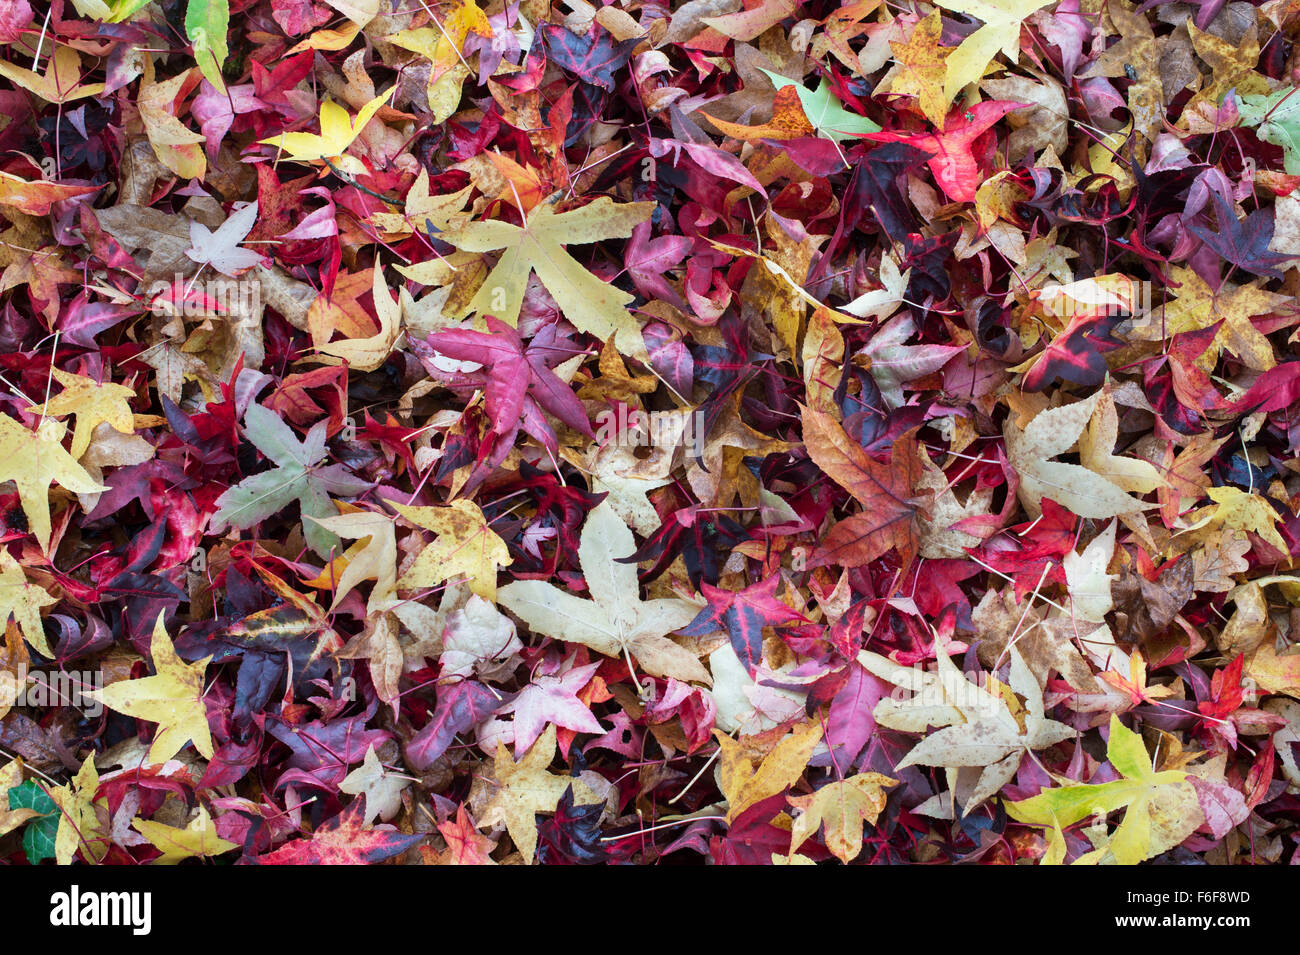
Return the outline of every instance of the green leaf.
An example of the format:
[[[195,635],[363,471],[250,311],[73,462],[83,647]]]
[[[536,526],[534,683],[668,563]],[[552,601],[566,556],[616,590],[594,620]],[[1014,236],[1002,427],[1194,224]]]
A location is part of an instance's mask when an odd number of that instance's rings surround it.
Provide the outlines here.
[[[1117,716],[1112,713],[1107,756],[1112,765],[1124,778],[1107,783],[1071,785],[1049,790],[1027,799],[1004,804],[1009,815],[1017,821],[1056,829],[1078,822],[1091,815],[1106,815],[1123,807],[1124,819],[1111,834],[1107,848],[1119,865],[1134,865],[1174,847],[1193,833],[1204,820],[1195,792],[1182,771],[1155,772],[1140,735],[1124,727]]]
[[[150,0],[118,0],[111,5],[112,15],[108,22],[115,23],[127,21],[136,13],[149,4]]]
[[[764,69],[764,73],[770,78],[777,90],[790,86],[795,86],[805,115],[821,136],[838,142],[859,134],[879,132],[881,127],[866,117],[847,111],[831,91],[829,82],[824,78],[816,91],[809,91],[796,81]]]
[[[215,88],[224,93],[226,89],[221,72],[221,68],[228,54],[227,35],[230,14],[228,0],[189,0],[185,18],[186,33],[193,47],[197,64],[203,74]]]
[[[294,433],[275,413],[257,404],[251,404],[245,414],[244,435],[277,467],[251,476],[225,491],[216,501],[217,509],[209,528],[215,532],[227,526],[246,529],[274,515],[294,501],[299,501],[302,515],[319,518],[336,516],[338,512],[329,495],[356,495],[369,488],[371,484],[353,475],[342,465],[317,466],[326,455],[326,422],[319,422],[300,443]],[[325,558],[342,543],[336,535],[315,521],[304,521],[305,540],[315,553]]]
[[[1254,94],[1236,96],[1241,126],[1258,126],[1257,135],[1260,140],[1282,147],[1285,171],[1292,175],[1300,175],[1300,98],[1295,87],[1279,90],[1268,95]]]
[[[55,857],[54,850],[59,821],[59,813],[56,804],[35,780],[29,780],[8,790],[9,810],[28,809],[41,814],[27,822],[23,832],[22,843],[29,864],[35,865],[46,859]]]

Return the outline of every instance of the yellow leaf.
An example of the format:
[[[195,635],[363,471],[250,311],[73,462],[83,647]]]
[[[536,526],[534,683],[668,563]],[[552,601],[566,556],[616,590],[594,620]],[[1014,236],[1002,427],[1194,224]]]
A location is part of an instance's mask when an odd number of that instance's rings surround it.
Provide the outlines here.
[[[1232,487],[1212,487],[1207,490],[1208,496],[1218,505],[1213,514],[1212,522],[1243,531],[1252,531],[1281,553],[1289,554],[1290,550],[1274,525],[1282,519],[1264,497]]]
[[[472,73],[463,60],[463,50],[466,39],[471,32],[484,37],[492,37],[493,31],[486,15],[472,0],[467,0],[460,5],[437,26],[401,31],[388,37],[388,41],[399,47],[416,53],[430,60],[432,65],[428,80],[427,93],[433,123],[442,123],[455,112],[460,102],[463,83]]]
[[[40,611],[42,607],[55,605],[58,601],[39,585],[28,581],[21,565],[7,550],[0,550],[0,611],[7,619],[11,614],[26,639],[42,656],[53,659],[55,655],[47,642],[41,623]]]
[[[412,779],[399,773],[391,772],[384,767],[371,744],[368,748],[362,765],[350,773],[340,784],[340,791],[353,795],[365,795],[366,822],[373,823],[376,819],[387,821],[395,816],[401,807],[401,792],[410,786]]]
[[[637,550],[632,532],[607,500],[593,509],[583,526],[577,555],[592,599],[581,598],[542,580],[515,580],[502,588],[499,597],[501,605],[523,619],[534,630],[566,641],[579,643],[610,657],[624,656],[630,670],[633,657],[648,674],[707,684],[712,680],[697,655],[664,635],[685,627],[699,612],[696,604],[672,597],[641,601],[636,565],[620,561]]]
[[[175,115],[175,102],[182,93],[182,89],[192,82],[191,75],[195,70],[190,70],[162,83],[154,83],[147,76],[142,80],[137,103],[147,136],[159,160],[176,175],[188,179],[202,179],[206,171],[206,160],[201,144],[205,142],[205,137],[187,128]]]
[[[1110,719],[1107,759],[1123,778],[1100,784],[1078,784],[1043,790],[1038,796],[1004,804],[1009,816],[1020,822],[1058,829],[1093,815],[1103,822],[1105,814],[1124,808],[1124,819],[1110,835],[1106,847],[1119,865],[1135,865],[1174,847],[1191,835],[1205,821],[1194,789],[1186,780],[1188,773],[1176,769],[1156,772],[1140,735],[1125,727],[1114,713]],[[1064,854],[1053,846],[1052,858]]]
[[[479,827],[504,823],[511,838],[527,864],[532,864],[537,844],[536,813],[554,813],[566,789],[572,785],[575,805],[592,805],[600,801],[586,785],[572,777],[552,775],[547,769],[555,756],[557,739],[555,726],[549,723],[542,734],[517,764],[503,743],[498,742],[494,770],[496,781],[495,793],[480,815]]]
[[[345,172],[356,174],[365,173],[365,167],[357,158],[343,155],[378,111],[392,96],[397,88],[393,87],[364,105],[355,117],[350,116],[345,108],[332,100],[323,100],[320,110],[320,134],[299,132],[285,133],[258,142],[278,146],[286,153],[287,160],[308,163],[326,161]]]
[[[147,678],[118,681],[98,691],[88,691],[86,695],[123,714],[160,724],[148,754],[151,763],[162,763],[172,758],[190,741],[204,758],[211,759],[214,753],[203,696],[206,666],[212,657],[206,657],[193,664],[184,664],[177,655],[163,623],[164,614],[160,611],[154,627],[151,646],[155,675]]]
[[[79,848],[87,858],[97,862],[107,854],[109,842],[101,837],[107,824],[107,807],[103,799],[96,806],[95,797],[99,784],[99,778],[92,753],[86,757],[76,776],[66,786],[52,787],[48,793],[60,810],[60,814],[55,842],[55,857],[57,865],[70,865]]]
[[[1246,676],[1254,680],[1259,687],[1268,693],[1286,694],[1300,700],[1300,652],[1290,652],[1278,655],[1271,639],[1265,639],[1245,665]]]
[[[102,0],[73,0],[73,5],[79,15],[92,20],[115,22],[116,18],[113,10]]]
[[[66,46],[56,46],[54,52],[46,61],[45,73],[39,75],[31,71],[0,60],[0,75],[51,103],[62,104],[85,97],[98,95],[104,91],[104,83],[81,85],[82,70],[80,57],[76,50]]]
[[[899,66],[892,72],[888,93],[914,96],[923,115],[936,127],[943,128],[951,99],[946,93],[947,59],[952,50],[941,47],[942,22],[940,12],[936,10],[929,16],[919,21],[905,43],[891,42],[890,46]]]
[[[864,820],[874,825],[886,802],[885,789],[897,785],[897,780],[872,771],[830,783],[810,795],[789,798],[790,804],[802,810],[792,828],[791,855],[822,826],[825,831],[825,845],[839,860],[847,864],[861,853]]]
[[[378,227],[389,233],[408,234],[414,231],[427,231],[429,223],[439,232],[448,232],[469,222],[470,215],[462,211],[474,188],[471,184],[454,193],[431,196],[428,172],[423,167],[406,195],[404,213],[382,211],[372,214],[370,218]]]
[[[348,549],[346,561],[334,582],[335,595],[330,610],[334,609],[354,586],[366,579],[377,581],[368,601],[368,613],[373,613],[386,606],[396,598],[396,569],[397,553],[393,520],[386,515],[364,511],[359,511],[326,518],[308,518],[344,538],[359,539],[360,543]],[[328,567],[322,575],[327,586],[330,571]],[[322,585],[319,579],[306,582],[314,586]]]
[[[0,480],[10,480],[15,483],[31,532],[44,550],[48,551],[51,533],[51,523],[48,494],[51,484],[56,483],[78,494],[107,491],[108,487],[98,484],[62,447],[61,441],[66,429],[62,423],[46,417],[35,432],[30,431],[8,416],[3,414],[0,418]]]
[[[474,503],[461,500],[444,507],[408,506],[390,502],[403,517],[416,526],[433,531],[440,536],[432,543],[427,545],[397,583],[398,589],[411,590],[432,587],[446,580],[469,578],[471,591],[486,599],[495,601],[497,568],[511,563],[507,545],[489,526],[480,508]]]
[[[1114,456],[1113,451],[1119,436],[1118,418],[1110,389],[1107,385],[1100,394],[1093,415],[1079,440],[1079,453],[1082,466],[1104,478],[1124,491],[1136,494],[1149,493],[1164,484],[1157,469],[1149,462],[1135,458]]]
[[[557,214],[552,204],[543,203],[529,212],[523,228],[498,220],[476,222],[440,237],[461,250],[478,253],[505,250],[465,310],[478,315],[490,314],[512,326],[517,322],[530,273],[535,273],[576,328],[606,342],[613,335],[620,351],[631,356],[645,352],[639,325],[626,311],[634,297],[595,276],[565,251],[565,245],[592,243],[611,238],[629,238],[635,226],[651,217],[656,205],[651,202],[618,204],[603,196],[582,208]]]
[[[745,746],[714,729],[721,751],[719,763],[720,788],[728,803],[727,822],[731,823],[751,806],[785,791],[798,781],[822,736],[822,727],[817,721],[799,725],[765,757],[757,768],[745,753]]]
[[[348,46],[360,31],[360,27],[354,23],[350,22],[343,24],[338,30],[328,29],[318,30],[310,36],[285,52],[284,57],[287,58],[306,49],[311,49],[325,51],[336,51],[344,49]]]
[[[0,836],[7,834],[39,814],[34,809],[9,809],[8,793],[11,788],[21,785],[23,781],[22,762],[15,758],[0,770]]]
[[[985,24],[969,36],[948,56],[944,93],[946,101],[950,102],[968,85],[981,79],[990,62],[1001,52],[1014,64],[1018,62],[1021,22],[1035,11],[1047,5],[1052,0],[936,0],[937,5],[954,12],[967,14],[978,18]]]
[[[200,806],[197,814],[184,829],[168,826],[151,820],[135,819],[131,825],[164,854],[152,861],[156,865],[173,865],[189,858],[220,855],[240,848],[238,844],[222,839],[218,834],[206,807]]]
[[[63,392],[41,405],[29,407],[29,412],[59,416],[76,414],[76,422],[70,454],[75,458],[80,459],[90,444],[95,427],[105,421],[121,434],[134,434],[134,417],[128,401],[136,395],[133,389],[112,383],[101,384],[90,378],[53,368],[51,373],[64,387]]]
[[[382,270],[377,264],[373,270],[373,297],[376,311],[380,324],[380,331],[373,336],[361,339],[351,339],[320,345],[317,350],[337,360],[328,363],[335,364],[340,360],[346,361],[349,366],[364,372],[374,371],[383,365],[402,333],[401,322],[401,308],[393,299],[383,278]]]

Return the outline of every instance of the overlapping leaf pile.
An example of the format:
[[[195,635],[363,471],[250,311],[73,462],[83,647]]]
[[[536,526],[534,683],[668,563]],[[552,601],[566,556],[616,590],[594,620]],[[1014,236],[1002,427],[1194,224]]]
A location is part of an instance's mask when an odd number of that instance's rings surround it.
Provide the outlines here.
[[[771,863],[1286,864],[1296,861],[1300,722],[1300,365],[1296,352],[1300,279],[1300,2],[1045,0],[607,2],[319,0],[0,0],[0,612],[0,856],[10,863]]]

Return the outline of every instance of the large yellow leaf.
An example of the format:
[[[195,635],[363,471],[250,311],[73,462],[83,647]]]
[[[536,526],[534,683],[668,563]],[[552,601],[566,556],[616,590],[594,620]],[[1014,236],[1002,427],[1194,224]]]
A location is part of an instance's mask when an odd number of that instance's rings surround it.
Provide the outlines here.
[[[969,36],[948,56],[944,96],[949,103],[968,85],[981,79],[990,62],[1001,52],[1014,64],[1018,62],[1020,33],[1023,20],[1037,10],[1047,5],[1052,0],[936,0],[938,5],[954,12],[967,14],[979,18],[985,24]]]
[[[200,754],[211,760],[214,752],[203,697],[206,669],[210,656],[192,664],[184,664],[177,655],[163,623],[164,614],[160,612],[153,631],[151,646],[155,675],[147,678],[120,681],[85,695],[122,714],[160,724],[148,754],[151,763],[164,763],[191,741]]]
[[[1103,816],[1119,809],[1126,810],[1122,823],[1110,834],[1107,848],[1119,865],[1134,865],[1177,846],[1199,827],[1205,819],[1186,773],[1180,770],[1155,771],[1140,735],[1126,728],[1113,713],[1110,721],[1107,759],[1123,778],[1107,783],[1070,785],[1046,790],[1034,797],[1004,804],[1010,817],[1020,822],[1054,828],[1071,825],[1089,816]]]
[[[564,249],[566,245],[594,243],[605,239],[630,237],[635,226],[653,216],[655,202],[617,204],[602,196],[587,206],[559,214],[551,204],[544,203],[531,210],[522,228],[502,221],[478,221],[440,237],[464,252],[504,251],[465,311],[480,315],[490,314],[512,326],[517,322],[529,276],[534,271],[568,318],[578,328],[604,342],[615,336],[615,345],[625,354],[633,355],[644,351],[639,326],[626,310],[634,297],[593,275]]]

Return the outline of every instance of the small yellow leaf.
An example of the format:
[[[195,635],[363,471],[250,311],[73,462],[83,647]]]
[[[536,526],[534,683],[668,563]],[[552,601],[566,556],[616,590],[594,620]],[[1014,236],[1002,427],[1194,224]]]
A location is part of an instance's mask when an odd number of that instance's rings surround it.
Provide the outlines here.
[[[189,858],[220,855],[240,848],[238,844],[222,839],[218,834],[206,807],[200,806],[197,814],[184,829],[168,826],[151,820],[135,819],[131,825],[164,854],[152,861],[156,865],[173,865]]]
[[[364,165],[357,158],[343,155],[378,111],[394,94],[396,86],[364,105],[355,117],[351,117],[345,108],[332,100],[323,100],[320,110],[320,134],[299,132],[285,133],[258,142],[262,144],[278,146],[285,152],[287,160],[308,163],[327,161],[344,172],[359,174],[365,171]]]
[[[822,737],[822,727],[817,721],[799,725],[765,757],[757,769],[746,755],[743,745],[719,731],[713,731],[721,750],[719,765],[720,788],[728,803],[727,822],[731,823],[750,807],[789,788],[801,777],[814,749]]]
[[[409,522],[439,535],[435,541],[426,546],[414,563],[397,582],[398,589],[411,590],[432,587],[446,580],[468,578],[473,592],[486,599],[496,600],[497,567],[508,565],[511,561],[507,545],[489,526],[480,508],[472,502],[456,501],[446,507],[422,507],[393,504],[397,511]]]
[[[898,781],[878,773],[868,772],[828,784],[810,795],[789,798],[789,803],[802,811],[793,824],[791,850],[792,855],[820,827],[824,827],[826,847],[846,865],[861,853],[864,820],[874,825],[886,802],[885,789],[896,786]]]

